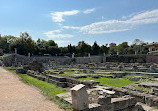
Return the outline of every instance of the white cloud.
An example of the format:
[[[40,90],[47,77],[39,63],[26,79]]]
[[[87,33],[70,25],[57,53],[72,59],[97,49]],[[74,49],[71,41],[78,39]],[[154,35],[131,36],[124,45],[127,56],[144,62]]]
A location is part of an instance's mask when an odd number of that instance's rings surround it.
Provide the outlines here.
[[[88,9],[84,11],[83,12],[83,13],[88,14],[93,12],[97,9],[93,8],[92,9]]]
[[[74,10],[70,11],[56,12],[50,13],[53,21],[56,22],[64,22],[65,21],[63,17],[66,16],[70,16],[78,14],[80,11],[78,10]],[[97,9],[93,8],[91,9],[89,9],[82,11],[84,14],[88,14],[93,12]]]
[[[55,40],[55,41],[58,45],[63,47],[68,45],[68,44],[72,43],[72,41],[66,40]]]
[[[108,33],[117,32],[124,31],[128,30],[132,28],[132,24],[131,24],[127,22],[115,20],[111,20],[109,21],[99,22],[93,23],[89,25],[84,26],[80,28],[80,31],[85,32],[91,34],[97,34]]]
[[[71,41],[58,40],[59,41],[54,41],[59,44],[67,43],[71,43]]]
[[[63,28],[68,29],[77,29],[82,32],[90,34],[97,34],[108,33],[117,32],[129,30],[134,26],[132,24],[125,21],[111,20],[110,21],[106,21],[93,23],[92,24],[80,27],[67,26],[63,26]]]
[[[62,28],[67,29],[80,29],[81,27],[68,26],[62,26]]]
[[[60,34],[61,31],[59,30],[52,30],[54,31],[49,31],[44,33],[49,39],[60,38],[70,38],[75,37],[73,35],[69,34]]]
[[[149,11],[148,11],[138,14],[132,17],[130,20],[141,20],[154,18],[158,18],[158,9],[155,10]]]
[[[61,22],[66,21],[62,18],[65,16],[69,16],[78,14],[80,11],[78,10],[73,10],[71,11],[57,12],[51,13],[52,19],[54,22]]]
[[[130,30],[136,26],[145,24],[158,23],[158,9],[150,11],[148,11],[140,13],[134,15],[130,15],[128,19],[126,20],[113,20],[98,22],[93,23],[89,25],[86,25],[81,27],[67,26],[63,26],[63,28],[68,29],[76,29],[82,32],[90,34],[97,34],[110,33],[124,31]]]

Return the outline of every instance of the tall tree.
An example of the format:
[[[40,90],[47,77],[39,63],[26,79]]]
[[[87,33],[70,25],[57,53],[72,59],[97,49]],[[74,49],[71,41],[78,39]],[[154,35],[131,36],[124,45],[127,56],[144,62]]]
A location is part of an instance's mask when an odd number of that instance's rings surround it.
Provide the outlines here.
[[[117,46],[117,52],[119,52],[121,54],[127,54],[128,53],[128,49],[129,45],[128,47],[128,42],[124,42],[120,44]]]
[[[92,47],[92,54],[94,55],[98,55],[100,50],[100,46],[98,45],[96,41],[95,41]]]
[[[139,39],[135,39],[133,42],[133,45],[132,46],[135,51],[135,54],[141,54],[142,52],[142,48],[143,48],[142,44],[145,43],[143,41]]]
[[[83,41],[79,41],[81,42],[78,42],[78,46],[76,48],[79,56],[87,56],[87,54],[91,52],[91,46]]]
[[[11,50],[14,51],[14,48],[17,48],[18,53],[23,55],[27,55],[29,53],[33,54],[35,51],[35,44],[34,40],[32,40],[31,36],[26,32],[22,33],[21,32],[20,38],[18,38],[13,42],[11,44]]]
[[[5,53],[9,53],[10,51],[10,44],[16,40],[16,37],[15,37],[11,35],[7,35],[0,37],[0,47],[3,51]]]
[[[102,45],[100,48],[100,53],[103,54],[103,53],[107,54],[109,49],[107,46],[108,45]]]

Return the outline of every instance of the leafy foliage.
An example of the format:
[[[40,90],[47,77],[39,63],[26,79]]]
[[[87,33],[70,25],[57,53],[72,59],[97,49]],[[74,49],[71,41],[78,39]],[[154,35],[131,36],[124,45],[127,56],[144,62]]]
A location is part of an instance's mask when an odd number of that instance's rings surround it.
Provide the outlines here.
[[[79,41],[77,46],[70,44],[66,47],[58,47],[58,44],[54,42],[56,41],[50,40],[46,41],[46,40],[39,39],[36,41],[32,40],[32,38],[27,32],[21,33],[20,37],[16,37],[9,35],[7,35],[0,37],[0,49],[4,50],[3,51],[3,53],[10,53],[15,51],[15,48],[17,48],[18,55],[19,54],[24,55],[28,55],[29,52],[32,55],[50,55],[57,56],[55,55],[64,56],[69,56],[71,57],[74,52],[75,56],[88,56],[89,52],[92,55],[98,55],[109,54],[113,55],[120,54],[147,54],[148,50],[145,46],[148,43],[145,43],[142,41],[138,39],[134,40],[132,45],[128,45],[128,42],[124,42],[120,44],[116,45],[116,43],[110,43],[108,48],[108,44],[107,44],[100,46],[99,46],[95,40],[94,44],[92,46],[87,43],[84,42],[86,41]]]

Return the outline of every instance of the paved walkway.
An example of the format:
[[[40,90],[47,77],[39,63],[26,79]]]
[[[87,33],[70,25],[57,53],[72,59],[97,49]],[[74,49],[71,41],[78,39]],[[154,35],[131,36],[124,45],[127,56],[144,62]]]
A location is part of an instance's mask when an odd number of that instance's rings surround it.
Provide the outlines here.
[[[17,75],[11,73],[7,71],[0,67],[0,111],[64,111],[57,106],[57,105],[52,102],[48,100],[35,88],[27,85],[20,81],[20,80]]]

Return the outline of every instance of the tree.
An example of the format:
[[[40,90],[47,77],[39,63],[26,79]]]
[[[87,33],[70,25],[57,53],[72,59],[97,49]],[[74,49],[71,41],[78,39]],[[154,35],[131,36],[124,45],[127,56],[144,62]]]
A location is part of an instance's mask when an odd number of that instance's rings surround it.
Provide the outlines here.
[[[100,48],[100,53],[103,54],[103,53],[107,54],[109,49],[107,46],[108,45],[102,45]]]
[[[35,51],[35,45],[36,47],[34,40],[32,40],[31,36],[26,32],[22,33],[21,32],[20,38],[18,38],[14,41],[11,43],[11,49],[14,53],[14,48],[17,48],[18,54],[24,55],[28,55],[28,53],[29,53],[33,54]]]
[[[73,49],[71,45],[72,44],[68,45],[68,51],[71,55],[73,53]]]
[[[139,39],[135,39],[133,42],[133,45],[132,46],[135,51],[135,55],[136,54],[140,53],[141,55],[142,51],[143,45],[144,42]]]
[[[60,52],[59,48],[57,47],[59,46],[48,46],[48,50],[49,54],[54,55],[54,56]]]
[[[98,45],[96,41],[95,41],[92,47],[92,54],[94,55],[98,55],[100,50],[100,46]]]
[[[49,54],[54,55],[60,52],[58,48],[57,42],[56,44],[53,40],[44,41],[46,40],[44,40],[38,39],[36,42],[37,50],[39,51],[37,51],[39,55]]]
[[[17,39],[16,38],[16,37],[10,35],[6,35],[1,37],[0,38],[0,48],[3,49],[4,54],[5,53],[9,53],[10,49],[10,44]]]
[[[63,56],[69,53],[68,51],[68,47],[59,47],[59,52],[60,50],[59,55]]]
[[[77,52],[79,56],[85,56],[89,53],[91,52],[91,46],[83,41],[79,41],[81,42],[78,42],[78,46],[76,48]]]
[[[53,40],[49,40],[48,43],[49,46],[58,46],[57,43],[56,44]]]
[[[124,42],[120,44],[117,46],[117,52],[121,53],[122,54],[127,54],[128,53],[128,49],[129,45],[128,47],[128,42]]]
[[[113,54],[111,55],[116,54],[117,54],[117,47],[116,46],[114,47],[110,47],[109,50],[109,54]]]

